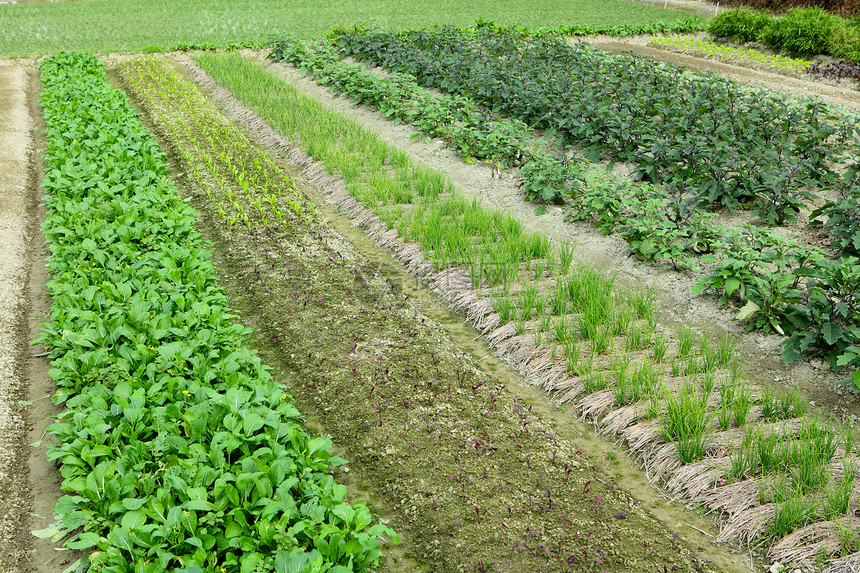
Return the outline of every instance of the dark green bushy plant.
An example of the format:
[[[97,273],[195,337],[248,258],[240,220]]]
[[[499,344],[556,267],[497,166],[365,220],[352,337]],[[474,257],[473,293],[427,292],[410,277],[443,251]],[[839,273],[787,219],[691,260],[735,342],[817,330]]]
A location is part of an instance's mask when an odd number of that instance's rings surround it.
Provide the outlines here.
[[[828,47],[828,53],[834,57],[853,62],[860,62],[860,24],[856,23],[860,20],[860,17],[856,20],[850,21],[836,21],[832,27]]]
[[[735,9],[724,11],[709,22],[707,30],[714,38],[730,38],[742,43],[757,40],[760,33],[767,26],[773,18],[770,14],[764,11],[741,7]]]
[[[840,365],[850,364],[852,360],[843,357],[849,347],[856,347],[860,341],[860,324],[857,319],[860,314],[860,261],[855,257],[843,257],[835,261],[818,259],[802,272],[808,279],[805,296],[804,316],[796,323],[797,327],[783,344],[783,357],[786,363],[790,363],[800,357],[805,349],[812,345],[816,346],[836,371]]]
[[[801,283],[801,270],[807,267],[811,255],[794,242],[779,237],[768,231],[747,225],[739,230],[725,230],[727,240],[717,249],[721,254],[718,260],[719,266],[708,275],[701,278],[692,291],[695,295],[709,289],[715,289],[720,294],[719,305],[734,300],[741,308],[736,319],[746,321],[748,329],[760,329],[766,332],[774,331],[780,334],[791,333],[800,321],[802,328],[807,325],[803,320],[804,311],[801,305],[804,295]],[[703,257],[703,262],[710,262],[711,257]]]
[[[795,56],[810,56],[827,53],[831,35],[834,25],[837,21],[835,17],[820,7],[792,9],[782,17],[774,19],[761,32],[758,39],[773,49],[785,51]]]
[[[532,158],[518,170],[522,177],[520,185],[526,192],[526,200],[531,201],[562,203],[567,198],[575,194],[578,187],[577,180],[581,172],[581,167],[577,164],[567,163],[557,158],[545,156]]]
[[[830,187],[838,191],[840,197],[828,200],[811,213],[811,226],[822,226],[830,231],[833,238],[832,242],[833,246],[840,248],[845,255],[860,256],[860,162],[852,164],[841,176],[833,172],[830,176],[828,182]]]

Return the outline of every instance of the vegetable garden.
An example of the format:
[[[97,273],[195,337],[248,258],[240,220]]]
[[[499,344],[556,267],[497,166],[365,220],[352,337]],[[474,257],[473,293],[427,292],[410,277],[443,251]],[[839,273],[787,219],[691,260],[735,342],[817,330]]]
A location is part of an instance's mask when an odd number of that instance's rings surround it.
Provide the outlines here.
[[[285,354],[315,395],[314,404],[342,444],[351,444],[353,463],[372,475],[377,488],[386,493],[415,520],[437,524],[431,529],[410,528],[425,560],[436,554],[447,569],[467,565],[488,570],[507,569],[598,567],[620,570],[632,562],[651,569],[664,564],[688,568],[690,556],[670,542],[669,531],[645,541],[647,547],[628,549],[619,541],[657,527],[623,492],[598,480],[581,453],[553,434],[521,400],[482,372],[420,317],[353,251],[319,221],[292,216],[286,219],[252,207],[241,219],[231,213],[255,205],[259,190],[253,182],[253,158],[232,156],[237,172],[249,174],[224,182],[228,167],[224,162],[210,164],[205,158],[222,156],[211,145],[232,149],[234,141],[247,141],[222,121],[207,97],[162,60],[134,60],[122,65],[122,76],[165,134],[170,133],[189,170],[201,184],[200,201],[220,239],[232,245],[234,264],[242,266],[243,289],[252,284],[254,304],[264,308],[266,336]],[[548,242],[525,232],[515,220],[439,196],[449,191],[440,177],[409,164],[402,153],[374,143],[368,134],[336,124],[322,137],[306,133],[304,140],[339,160],[339,170],[373,180],[373,188],[349,181],[369,197],[397,205],[426,198],[431,210],[442,209],[460,228],[474,236],[479,224],[488,249],[501,245],[546,257]],[[463,556],[456,546],[440,543],[442,536],[462,538],[469,548]],[[485,233],[494,226],[502,228],[500,237]]]
[[[565,36],[603,32],[618,35],[701,31],[700,20],[666,23],[508,28],[478,19],[476,26],[397,30],[343,24],[314,44],[276,35],[267,54],[234,50],[139,56],[61,52],[38,62],[44,150],[33,153],[48,207],[42,228],[48,251],[50,313],[37,340],[50,359],[59,413],[46,446],[62,491],[51,526],[32,532],[67,552],[68,571],[219,573],[390,571],[732,571],[781,565],[837,573],[860,568],[860,433],[855,424],[815,408],[801,392],[747,369],[734,337],[665,321],[654,291],[624,286],[565,243],[530,228],[515,213],[490,208],[450,179],[285,77],[298,73],[410,129],[415,141],[439,140],[469,165],[486,164],[490,178],[513,177],[537,216],[562,210],[565,226],[585,225],[622,238],[636,259],[692,279],[693,293],[730,308],[745,328],[779,336],[785,365],[819,359],[852,391],[860,389],[860,130],[857,116],[819,100],[793,98],[570,41]],[[809,62],[696,40],[664,39],[673,49],[750,60],[796,73],[824,73]]]
[[[656,330],[657,318],[646,296],[619,297],[598,275],[572,264],[568,251],[543,252],[537,260],[514,250],[505,256],[487,247],[486,241],[466,241],[455,238],[463,225],[447,217],[428,227],[421,222],[438,198],[428,193],[423,201],[410,194],[367,195],[352,177],[362,178],[354,169],[343,169],[346,188],[353,196],[335,192],[334,201],[365,223],[372,220],[366,209],[376,212],[378,220],[370,231],[456,307],[462,308],[498,351],[564,403],[573,401],[577,410],[608,434],[618,436],[634,451],[641,451],[651,475],[667,477],[666,487],[731,515],[720,539],[784,539],[771,548],[775,558],[793,561],[808,558],[828,545],[834,551],[853,551],[855,522],[828,518],[852,513],[847,506],[836,504],[837,498],[846,504],[857,481],[852,454],[854,433],[809,416],[800,396],[773,387],[755,388],[745,381],[729,340],[697,339],[690,330],[682,329],[675,336]],[[299,105],[272,103],[272,94],[280,95],[274,101],[295,102],[296,96],[252,64],[234,56],[218,58],[197,58],[204,68],[293,141],[319,142],[321,128],[297,121]],[[328,146],[307,142],[305,149],[330,169],[343,159]],[[743,463],[753,443],[787,453],[774,464],[757,459]],[[801,485],[804,463],[819,467],[810,490]],[[826,494],[810,492],[827,482],[835,489]],[[349,128],[337,126],[331,128],[331,140]],[[804,453],[787,454],[802,443],[809,444]],[[831,448],[842,439],[840,456]],[[314,109],[309,115],[320,117],[324,110]],[[342,75],[348,77],[357,70],[353,67]],[[830,463],[835,472],[825,479]],[[487,266],[498,272],[486,276]],[[376,96],[369,88],[360,94]],[[842,567],[856,558],[848,556]]]

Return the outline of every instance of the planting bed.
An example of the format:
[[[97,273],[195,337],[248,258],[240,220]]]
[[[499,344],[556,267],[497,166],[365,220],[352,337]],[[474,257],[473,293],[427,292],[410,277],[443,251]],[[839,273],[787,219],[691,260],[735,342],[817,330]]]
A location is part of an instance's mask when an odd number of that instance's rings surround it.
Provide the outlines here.
[[[811,63],[810,61],[768,54],[752,49],[745,49],[726,44],[720,44],[710,41],[687,37],[673,37],[669,38],[657,38],[651,41],[650,45],[681,53],[738,64],[739,65],[757,68],[794,77],[800,76],[806,72]]]
[[[477,249],[466,247],[459,253],[451,252],[452,244],[434,239],[423,221],[435,213],[453,213],[446,206],[457,197],[444,187],[420,186],[411,192],[402,177],[387,185],[384,173],[357,160],[355,149],[371,147],[371,165],[386,165],[385,154],[375,146],[358,146],[348,140],[364,137],[343,121],[319,110],[236,56],[224,61],[206,56],[200,62],[249,101],[256,101],[270,121],[316,154],[331,169],[339,169],[353,195],[376,211],[379,219],[342,191],[332,197],[354,217],[370,225],[371,234],[395,251],[401,259],[454,304],[461,306],[508,358],[532,374],[561,400],[578,398],[577,408],[609,433],[620,434],[632,449],[645,453],[646,464],[657,477],[675,471],[667,486],[733,516],[720,538],[781,537],[800,526],[800,533],[773,547],[774,557],[794,560],[824,551],[851,552],[853,537],[842,538],[839,532],[852,530],[852,522],[839,518],[804,531],[803,524],[853,513],[854,508],[836,503],[837,497],[848,503],[854,481],[851,434],[804,416],[805,405],[790,393],[765,388],[754,392],[742,380],[736,367],[725,369],[733,355],[727,341],[695,342],[691,332],[681,330],[675,343],[654,328],[647,299],[610,296],[602,312],[579,302],[573,290],[595,288],[587,298],[593,301],[603,288],[612,291],[611,283],[591,282],[588,271],[571,265],[564,250],[548,251],[536,246],[537,260],[508,274],[486,273],[481,262],[493,258],[492,235]],[[730,469],[759,436],[771,436],[785,453],[798,435],[816,446],[804,453],[792,454],[772,466],[757,462]],[[769,490],[770,477],[789,476],[797,484],[805,483],[795,467],[797,456],[825,472],[811,482],[821,487],[833,477],[825,498],[801,489]],[[700,427],[676,426],[675,407],[695,420],[697,407]],[[751,412],[735,405],[744,396],[761,406]],[[466,262],[471,273],[447,266],[450,259]],[[403,168],[403,160],[396,152],[390,161],[393,172]],[[726,508],[726,500],[741,493],[746,502]],[[278,261],[269,260],[254,267],[259,274]],[[800,515],[789,515],[789,504],[806,508]],[[405,244],[394,232],[413,237],[417,244]],[[299,122],[301,115],[317,117],[316,125]],[[559,299],[560,285],[571,294],[569,299]],[[533,299],[543,297],[546,308],[534,307]],[[461,226],[458,215],[447,222],[448,227]],[[846,466],[829,462],[847,454]],[[264,247],[265,258],[279,249]],[[493,270],[506,266],[494,258]],[[376,183],[372,188],[361,183],[369,178]],[[329,131],[351,137],[328,137]],[[798,544],[798,535],[812,535]],[[461,203],[460,213],[472,213]],[[678,454],[686,465],[679,470]],[[755,421],[764,416],[764,426]]]

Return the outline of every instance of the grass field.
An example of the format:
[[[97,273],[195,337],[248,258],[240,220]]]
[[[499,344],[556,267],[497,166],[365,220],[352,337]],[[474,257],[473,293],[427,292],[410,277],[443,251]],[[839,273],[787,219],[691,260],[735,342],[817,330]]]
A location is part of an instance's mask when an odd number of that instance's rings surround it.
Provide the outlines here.
[[[296,0],[289,2],[266,0],[209,1],[205,0],[176,1],[168,0],[94,0],[78,2],[43,2],[0,4],[0,56],[40,55],[75,49],[102,52],[129,52],[173,49],[182,45],[225,45],[231,43],[264,42],[274,34],[288,34],[300,39],[312,39],[342,23],[368,22],[386,28],[411,27],[453,23],[467,25],[479,19],[510,25],[518,24],[528,27],[551,27],[575,24],[602,25],[643,24],[681,20],[689,13],[618,0],[537,0],[527,3],[510,0],[442,0],[431,5],[419,0],[402,0],[395,3],[382,0],[317,1],[311,0]]]

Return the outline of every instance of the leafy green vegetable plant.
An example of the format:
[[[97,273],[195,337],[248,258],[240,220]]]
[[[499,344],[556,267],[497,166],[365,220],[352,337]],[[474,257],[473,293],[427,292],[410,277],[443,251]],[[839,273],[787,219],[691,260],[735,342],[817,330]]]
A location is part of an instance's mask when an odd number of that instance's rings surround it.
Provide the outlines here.
[[[106,81],[104,65],[91,55],[64,52],[41,63],[47,140],[45,185],[49,210],[44,230],[51,253],[51,320],[40,337],[52,359],[51,375],[59,387],[54,400],[69,407],[50,428],[59,442],[47,454],[62,463],[64,497],[57,503],[55,525],[38,534],[65,541],[67,549],[90,549],[77,566],[101,570],[153,572],[183,568],[187,571],[361,571],[378,562],[381,536],[397,537],[387,526],[373,525],[370,513],[364,503],[347,504],[345,487],[334,482],[330,468],[345,461],[331,455],[329,438],[309,436],[290,397],[279,388],[255,353],[244,347],[250,331],[234,322],[199,234],[192,228],[196,213],[182,200],[166,176],[165,159],[121,93]]]

